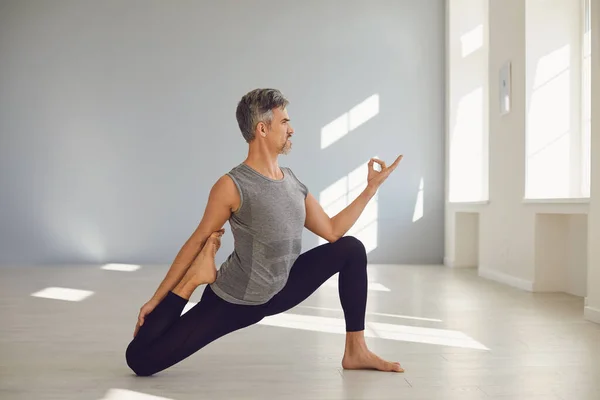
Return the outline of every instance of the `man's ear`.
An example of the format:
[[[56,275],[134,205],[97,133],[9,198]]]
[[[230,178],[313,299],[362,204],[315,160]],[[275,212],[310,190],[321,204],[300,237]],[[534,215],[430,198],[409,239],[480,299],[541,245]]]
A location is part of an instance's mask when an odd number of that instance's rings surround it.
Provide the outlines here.
[[[257,126],[257,129],[259,133],[262,137],[266,137],[266,127],[264,123],[265,122],[259,122]]]

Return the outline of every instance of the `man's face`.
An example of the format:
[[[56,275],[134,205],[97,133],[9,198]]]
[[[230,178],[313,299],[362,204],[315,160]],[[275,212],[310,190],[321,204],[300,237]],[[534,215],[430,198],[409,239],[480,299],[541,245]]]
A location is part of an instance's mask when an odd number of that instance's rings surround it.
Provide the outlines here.
[[[277,108],[273,110],[273,117],[267,138],[273,147],[281,154],[287,154],[291,151],[292,143],[290,139],[294,132],[293,128],[291,126],[289,117],[286,109]]]

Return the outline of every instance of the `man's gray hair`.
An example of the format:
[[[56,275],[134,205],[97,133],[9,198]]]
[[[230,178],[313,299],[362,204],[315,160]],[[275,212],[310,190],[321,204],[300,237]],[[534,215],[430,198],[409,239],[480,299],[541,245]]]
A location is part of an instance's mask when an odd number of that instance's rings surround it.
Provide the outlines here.
[[[258,123],[263,122],[268,125],[272,122],[273,114],[273,109],[278,108],[284,108],[288,105],[288,101],[278,89],[255,89],[243,96],[237,106],[236,112],[236,116],[240,130],[246,142],[250,143],[255,137],[255,130]]]

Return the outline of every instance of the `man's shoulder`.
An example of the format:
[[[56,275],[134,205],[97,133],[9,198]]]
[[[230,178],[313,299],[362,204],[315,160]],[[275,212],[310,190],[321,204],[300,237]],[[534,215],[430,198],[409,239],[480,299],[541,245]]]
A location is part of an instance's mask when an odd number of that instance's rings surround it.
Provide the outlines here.
[[[235,189],[235,183],[232,177],[229,173],[222,174],[215,182],[213,187],[218,189],[219,190],[226,190]]]
[[[228,174],[224,174],[216,180],[211,190],[211,196],[218,200],[220,202],[228,205],[234,210],[238,208],[241,200],[241,196],[235,183],[232,179]]]

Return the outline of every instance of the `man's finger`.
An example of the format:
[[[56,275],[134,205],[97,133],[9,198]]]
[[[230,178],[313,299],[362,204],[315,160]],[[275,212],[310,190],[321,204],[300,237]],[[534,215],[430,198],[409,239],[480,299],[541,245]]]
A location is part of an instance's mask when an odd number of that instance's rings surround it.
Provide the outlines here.
[[[396,160],[394,162],[390,167],[391,170],[392,168],[392,170],[396,168],[401,160],[402,160],[403,156],[404,155],[399,155],[401,156],[398,156]]]
[[[384,161],[378,159],[372,158],[370,162],[370,165],[374,164],[372,163],[374,162],[378,164],[384,169],[386,168],[386,165]]]

